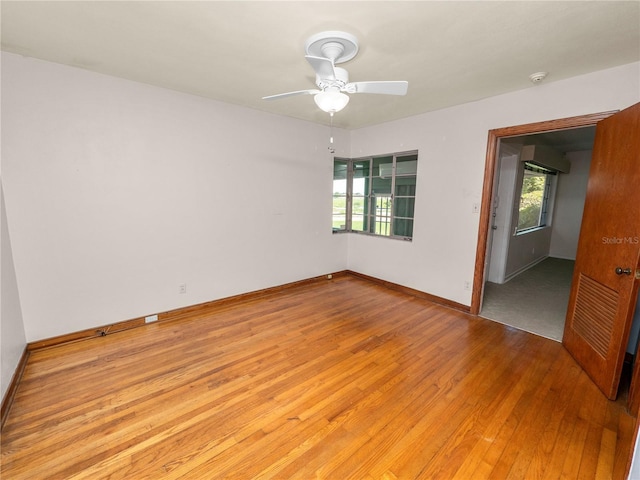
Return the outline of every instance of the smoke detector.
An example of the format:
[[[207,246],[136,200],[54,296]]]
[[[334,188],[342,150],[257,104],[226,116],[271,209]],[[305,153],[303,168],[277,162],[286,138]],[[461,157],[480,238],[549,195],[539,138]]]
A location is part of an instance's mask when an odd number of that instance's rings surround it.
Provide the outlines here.
[[[546,77],[547,76],[547,72],[538,72],[530,75],[529,78],[533,84],[538,84],[542,82]]]

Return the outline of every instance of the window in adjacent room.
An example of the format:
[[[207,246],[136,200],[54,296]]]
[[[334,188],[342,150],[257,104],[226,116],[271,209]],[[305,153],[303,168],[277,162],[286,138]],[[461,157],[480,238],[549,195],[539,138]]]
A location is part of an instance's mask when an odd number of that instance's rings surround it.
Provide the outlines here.
[[[389,155],[352,159],[334,159],[333,225],[333,232],[345,231],[411,240],[413,235],[413,230],[417,169],[417,152],[408,152]]]
[[[548,215],[550,204],[550,199],[552,192],[552,181],[557,172],[528,163],[525,163],[518,211],[518,221],[516,229],[516,234],[540,227],[546,226],[549,220]]]

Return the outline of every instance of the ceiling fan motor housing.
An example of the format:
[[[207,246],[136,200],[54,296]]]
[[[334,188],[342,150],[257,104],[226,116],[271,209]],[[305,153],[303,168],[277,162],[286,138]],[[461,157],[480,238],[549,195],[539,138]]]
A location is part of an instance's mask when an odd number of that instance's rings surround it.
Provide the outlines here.
[[[348,73],[345,69],[338,67],[334,67],[335,78],[322,78],[320,75],[316,75],[316,85],[322,90],[329,88],[333,88],[342,89],[345,85],[349,83],[349,77]]]

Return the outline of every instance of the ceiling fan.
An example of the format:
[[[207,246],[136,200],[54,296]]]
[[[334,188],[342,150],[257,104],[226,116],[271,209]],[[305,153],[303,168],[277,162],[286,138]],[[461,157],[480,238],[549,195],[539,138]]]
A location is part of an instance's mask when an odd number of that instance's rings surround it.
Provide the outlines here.
[[[354,58],[358,52],[358,45],[357,38],[350,34],[338,31],[328,31],[319,33],[309,38],[305,45],[305,57],[316,73],[316,84],[319,89],[309,89],[290,92],[263,97],[263,100],[272,100],[301,95],[314,95],[314,99],[319,108],[332,115],[341,110],[348,104],[349,98],[348,94],[362,93],[396,95],[406,95],[409,83],[405,81],[379,81],[349,82],[348,71],[334,65],[346,62]]]

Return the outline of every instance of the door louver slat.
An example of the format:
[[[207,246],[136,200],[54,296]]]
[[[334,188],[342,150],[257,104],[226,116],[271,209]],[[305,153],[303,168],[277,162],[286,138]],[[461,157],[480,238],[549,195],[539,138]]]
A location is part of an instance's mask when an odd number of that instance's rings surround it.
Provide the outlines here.
[[[618,293],[587,276],[580,274],[573,321],[573,328],[585,341],[593,347],[596,352],[604,358],[607,354],[611,340],[618,299]]]

